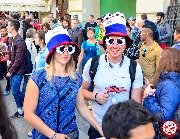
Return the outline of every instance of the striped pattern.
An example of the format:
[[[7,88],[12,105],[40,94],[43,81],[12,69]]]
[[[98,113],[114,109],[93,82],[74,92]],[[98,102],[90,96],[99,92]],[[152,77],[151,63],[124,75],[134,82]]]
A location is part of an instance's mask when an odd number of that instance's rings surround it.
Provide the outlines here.
[[[45,69],[40,69],[33,74],[32,79],[40,89],[39,94],[38,104],[36,109],[36,113],[38,117],[43,120],[44,123],[50,127],[50,128],[59,133],[66,134],[70,133],[76,130],[77,130],[76,119],[75,113],[76,99],[78,91],[82,84],[82,78],[79,73],[76,73],[77,80],[73,81],[69,76],[63,77],[55,76],[53,81],[49,82],[46,82],[45,77],[46,77],[46,73]],[[48,139],[47,137],[41,134],[41,133],[34,129],[32,133],[33,133],[32,139]]]

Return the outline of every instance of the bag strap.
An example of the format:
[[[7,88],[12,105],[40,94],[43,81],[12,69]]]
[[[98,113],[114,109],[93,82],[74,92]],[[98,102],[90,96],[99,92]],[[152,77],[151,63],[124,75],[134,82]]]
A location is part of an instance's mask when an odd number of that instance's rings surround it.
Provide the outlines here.
[[[136,72],[137,62],[131,59],[130,60],[129,72],[131,81],[131,85],[129,93],[129,99],[131,99],[131,96],[132,86],[135,79]]]
[[[100,56],[96,56],[92,58],[91,64],[90,68],[89,73],[91,79],[92,89],[91,91],[93,91],[94,85],[94,81],[93,81],[97,71],[97,68],[99,64],[99,60]]]

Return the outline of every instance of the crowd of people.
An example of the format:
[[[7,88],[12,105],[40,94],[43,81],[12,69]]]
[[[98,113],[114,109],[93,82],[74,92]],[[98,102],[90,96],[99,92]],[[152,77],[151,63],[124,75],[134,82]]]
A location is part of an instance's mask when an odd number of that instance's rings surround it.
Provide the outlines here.
[[[76,121],[76,107],[80,114],[90,125],[88,132],[89,139],[93,139],[105,137],[107,139],[140,139],[167,138],[166,134],[161,133],[161,127],[164,122],[173,120],[175,112],[179,110],[180,96],[180,24],[177,24],[173,35],[170,25],[165,20],[164,12],[157,12],[157,23],[148,20],[147,14],[143,13],[140,21],[136,24],[136,17],[131,17],[127,20],[123,13],[117,12],[113,14],[107,14],[100,18],[95,23],[93,14],[89,16],[89,20],[83,28],[77,14],[71,17],[68,13],[63,17],[59,12],[59,17],[57,20],[52,13],[41,21],[35,20],[33,15],[26,11],[23,18],[16,14],[10,14],[6,17],[0,17],[1,28],[0,51],[1,55],[0,62],[0,79],[6,78],[6,89],[0,95],[0,100],[3,100],[3,96],[9,95],[11,90],[18,110],[9,118],[17,118],[24,117],[34,129],[27,134],[34,139],[68,139],[66,138],[75,139],[79,138],[79,133]],[[9,119],[7,119],[7,126],[5,122],[1,122],[3,127],[8,126],[13,133],[9,139],[17,139],[17,135],[15,130]],[[2,139],[6,139],[6,132],[0,131]],[[172,35],[176,43],[170,47]],[[177,134],[172,135],[175,139],[179,137],[179,132],[177,129]],[[2,111],[6,114],[0,116],[2,118],[7,117],[5,110]],[[0,101],[0,105],[4,107],[4,101]],[[86,99],[88,101],[89,109],[87,106]]]

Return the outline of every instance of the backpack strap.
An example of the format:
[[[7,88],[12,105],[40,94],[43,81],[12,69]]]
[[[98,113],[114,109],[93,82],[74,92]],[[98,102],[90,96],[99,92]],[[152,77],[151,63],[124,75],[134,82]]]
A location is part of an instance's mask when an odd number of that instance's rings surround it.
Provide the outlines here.
[[[131,96],[132,86],[135,79],[136,72],[137,62],[131,59],[130,60],[129,72],[131,81],[131,85],[129,93],[129,99],[131,99]]]
[[[92,58],[91,64],[90,68],[89,73],[91,79],[92,89],[91,91],[93,91],[94,85],[94,81],[93,81],[97,71],[97,68],[99,64],[99,60],[100,56],[96,56]]]

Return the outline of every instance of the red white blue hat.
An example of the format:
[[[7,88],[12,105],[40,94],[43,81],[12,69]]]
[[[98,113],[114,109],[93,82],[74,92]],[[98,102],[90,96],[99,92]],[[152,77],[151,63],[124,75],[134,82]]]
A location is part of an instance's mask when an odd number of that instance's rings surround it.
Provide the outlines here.
[[[115,12],[117,13],[111,14],[109,13],[104,16],[103,21],[103,26],[104,26],[106,31],[105,35],[103,39],[103,42],[101,44],[105,46],[105,39],[109,36],[113,35],[116,36],[125,37],[126,41],[126,48],[131,46],[133,42],[133,41],[128,35],[126,31],[126,20],[124,14],[119,12]]]
[[[46,63],[49,63],[51,59],[53,53],[56,49],[58,47],[62,45],[71,45],[75,46],[75,53],[73,53],[73,57],[75,61],[76,61],[79,55],[80,51],[80,49],[78,45],[72,42],[72,41],[68,33],[68,31],[61,26],[57,26],[59,27],[54,28],[54,30],[49,30],[45,35],[45,40],[47,47],[49,51],[49,53],[46,58]]]

